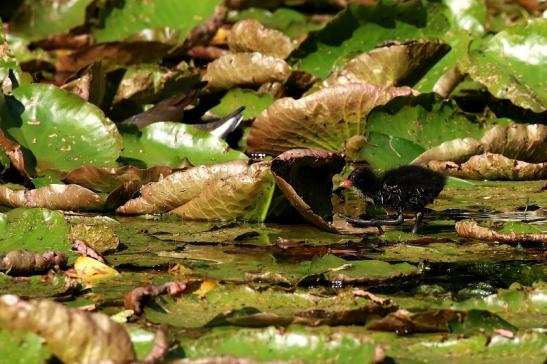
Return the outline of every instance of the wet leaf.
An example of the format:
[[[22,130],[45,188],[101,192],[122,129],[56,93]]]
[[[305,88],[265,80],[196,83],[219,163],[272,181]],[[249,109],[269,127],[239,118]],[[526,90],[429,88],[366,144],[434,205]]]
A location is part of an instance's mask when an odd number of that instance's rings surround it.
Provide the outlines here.
[[[468,56],[460,61],[460,67],[476,81],[486,86],[493,95],[502,99],[508,99],[516,105],[537,112],[543,112],[547,110],[547,79],[545,54],[539,49],[545,46],[547,39],[545,35],[547,28],[547,19],[537,18],[526,23],[500,32],[487,40],[477,40],[472,43]]]
[[[287,58],[294,48],[294,44],[288,36],[276,30],[264,27],[259,21],[251,19],[247,19],[238,22],[232,27],[227,39],[228,45],[232,52],[256,52],[277,57],[283,59]]]
[[[307,328],[296,326],[292,326],[284,330],[274,327],[270,327],[262,329],[253,328],[253,329],[242,328],[235,330],[231,328],[214,328],[198,338],[194,338],[179,336],[185,353],[188,357],[196,359],[206,357],[213,357],[219,355],[223,357],[229,356],[251,358],[262,361],[271,360],[317,362],[327,362],[335,364],[344,364],[350,357],[352,361],[363,363],[370,363],[375,361],[378,350],[368,338],[360,338],[350,333],[333,333],[327,328],[314,328],[312,332]]]
[[[24,178],[30,179],[29,175],[25,168],[24,156],[20,145],[7,138],[0,129],[0,146],[5,153],[9,160],[9,164],[15,168]],[[2,164],[5,166],[7,164]]]
[[[84,241],[86,245],[90,247],[99,253],[107,253],[115,251],[119,247],[120,241],[119,237],[113,230],[113,228],[104,223],[97,222],[90,219],[87,221],[83,221],[76,223],[72,220],[70,227],[69,238],[72,240],[80,240]]]
[[[186,165],[188,160],[192,165],[210,164],[239,159],[248,159],[243,153],[229,148],[226,142],[208,132],[201,130],[189,125],[169,122],[156,122],[146,127],[138,134],[127,133],[123,134],[125,147],[121,155],[124,158],[128,158],[144,162],[149,167],[160,165],[176,168]]]
[[[467,138],[458,138],[447,141],[427,150],[414,159],[410,164],[424,165],[432,161],[452,161],[458,163],[464,162],[474,155],[480,154],[483,152],[484,148],[481,142],[474,138],[469,137]]]
[[[481,227],[478,223],[474,221],[465,220],[457,222],[455,228],[459,236],[489,241],[497,241],[509,244],[517,244],[526,242],[530,243],[539,244],[547,242],[547,233],[538,228],[536,233],[520,233],[513,231],[505,233],[501,233],[493,229],[485,227]]]
[[[37,162],[36,168],[39,172],[52,171],[68,171],[84,165],[93,165],[103,167],[114,166],[122,146],[122,140],[114,124],[104,116],[103,112],[95,106],[68,92],[57,88],[51,85],[39,84],[22,85],[14,90],[12,98],[6,98],[5,103],[1,104],[2,127],[8,136],[32,152]]]
[[[0,251],[4,253],[14,250],[21,249],[27,250],[36,253],[43,253],[49,251],[63,252],[68,253],[70,250],[70,245],[67,238],[68,228],[61,212],[35,208],[37,209],[13,209],[6,213],[1,215]]]
[[[110,192],[127,182],[136,181],[141,184],[146,184],[151,182],[155,182],[167,176],[172,172],[171,168],[164,166],[157,166],[146,169],[140,169],[135,167],[129,166],[114,168],[102,168],[91,166],[83,166],[68,173],[63,179],[64,182],[70,184],[77,184],[95,191],[104,192]]]
[[[128,335],[123,326],[112,321],[106,315],[97,313],[93,314],[75,309],[71,309],[53,301],[45,300],[24,301],[13,295],[2,295],[0,299],[0,324],[3,328],[23,330],[38,334],[47,341],[47,346],[56,357],[65,362],[80,363],[107,360],[129,361],[135,358],[133,347]]]
[[[4,185],[0,185],[0,204],[10,207],[21,207],[32,208],[36,207],[52,209],[76,211],[89,210],[98,210],[104,203],[103,198],[94,192],[86,188],[73,184],[68,185],[56,184],[50,184],[45,187],[29,190],[24,189],[20,190],[14,190]]]
[[[274,81],[283,82],[287,80],[291,71],[290,67],[283,59],[255,52],[247,53],[228,54],[223,56],[208,64],[203,80],[208,82],[208,86],[213,89],[229,89],[233,87],[244,86],[255,86]]]
[[[379,86],[393,86],[412,85],[423,76],[432,65],[448,51],[449,47],[443,43],[437,42],[410,41],[402,44],[397,42],[383,46],[362,54],[347,62],[344,67],[327,78],[323,83],[324,86],[331,86],[339,84],[346,84],[363,82]]]
[[[233,286],[223,285],[207,293],[204,300],[192,295],[184,295],[175,300],[168,298],[161,297],[153,304],[144,308],[145,317],[152,322],[164,322],[176,327],[194,327],[231,325],[260,327],[274,324],[285,326],[291,323],[295,323],[315,326],[323,324],[339,325],[344,324],[361,324],[374,314],[382,316],[394,310],[392,303],[378,304],[361,297],[355,297],[351,291],[345,290],[334,296],[320,296],[311,292],[299,291],[295,294],[271,289],[260,292],[246,286]]]
[[[81,290],[81,285],[76,279],[70,278],[62,273],[55,273],[50,271],[45,275],[35,275],[31,277],[12,277],[2,274],[0,276],[0,294],[15,294],[25,299],[32,298],[52,298],[60,300],[67,299],[73,299]]]
[[[51,359],[52,354],[48,349],[44,347],[44,339],[32,333],[18,330],[12,330],[0,329],[0,355],[4,360],[23,364],[40,363],[46,362]]]
[[[392,331],[403,334],[407,334],[419,332],[448,332],[450,327],[449,325],[450,321],[460,321],[465,318],[465,314],[461,312],[449,310],[432,310],[424,312],[414,313],[404,310],[399,310],[380,320],[372,322],[367,328],[371,330],[386,331]]]
[[[376,106],[385,104],[394,97],[411,94],[412,90],[405,87],[397,88],[393,87],[381,88],[372,85],[362,84],[351,84],[326,88],[297,100],[290,98],[283,98],[276,101],[255,119],[247,142],[249,152],[261,152],[276,155],[290,149],[303,148],[322,149],[332,151],[341,151],[345,140],[355,135],[362,135],[365,127],[363,120],[372,109]]]

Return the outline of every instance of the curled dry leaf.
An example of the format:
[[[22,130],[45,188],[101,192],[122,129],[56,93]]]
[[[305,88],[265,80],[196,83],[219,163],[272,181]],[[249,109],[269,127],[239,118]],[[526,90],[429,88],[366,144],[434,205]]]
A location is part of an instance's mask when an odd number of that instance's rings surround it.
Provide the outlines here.
[[[275,177],[276,183],[296,210],[309,222],[323,230],[337,232],[335,228],[326,221],[332,220],[332,205],[330,198],[332,187],[332,177],[341,171],[345,163],[344,158],[340,154],[322,150],[300,149],[295,149],[283,153],[273,160],[271,168]]]
[[[533,242],[541,244],[547,243],[547,234],[519,233],[512,232],[508,233],[501,233],[489,228],[479,226],[477,222],[473,221],[465,220],[456,223],[455,228],[458,235],[463,237],[489,241],[496,241],[513,245],[524,242]]]
[[[88,245],[85,241],[77,239],[74,239],[72,245],[72,250],[76,252],[78,254],[85,257],[89,257],[94,259],[102,263],[105,263],[105,260],[103,256],[97,251],[92,247]]]
[[[476,155],[472,157],[466,162],[460,165],[452,162],[443,162],[433,161],[426,164],[429,168],[442,172],[446,171],[451,175],[456,177],[469,179],[512,180],[530,180],[543,179],[547,178],[547,162],[541,163],[529,163],[508,158],[500,154],[484,153],[485,154]]]
[[[241,219],[247,221],[256,221],[260,222],[265,220],[269,205],[275,189],[275,185],[268,161],[251,165],[242,173],[233,175],[223,178],[218,178],[212,181],[187,203],[171,211],[184,219],[197,220],[226,220]]]
[[[61,268],[65,266],[68,258],[63,252],[47,252],[40,254],[25,250],[16,250],[6,253],[0,260],[0,271],[5,272],[8,274],[17,275],[23,274],[28,275],[43,273],[49,271],[50,269]]]
[[[147,303],[154,300],[157,297],[163,295],[177,296],[183,293],[193,292],[200,287],[202,280],[200,279],[190,279],[182,281],[168,282],[158,286],[151,286],[137,287],[126,294],[124,301],[124,308],[133,310],[136,315],[141,315],[143,312],[143,306]]]
[[[5,137],[4,132],[0,130],[0,146],[4,151],[8,157],[12,166],[24,177],[27,179],[31,179],[29,175],[25,168],[24,156],[21,150],[21,146],[17,143]]]
[[[538,163],[541,162],[547,162],[547,126],[540,124],[532,124],[528,125],[520,124],[512,124],[508,126],[497,125],[485,133],[481,140],[486,152],[501,154],[506,157],[528,162]]]
[[[477,140],[470,137],[461,139],[460,138],[447,141],[424,152],[413,160],[410,164],[423,165],[431,161],[452,161],[458,163],[464,162],[472,156],[483,152],[483,145]]]
[[[208,86],[214,89],[228,89],[237,86],[253,85],[254,86],[276,81],[283,82],[289,78],[291,70],[290,67],[283,59],[276,57],[254,52],[252,53],[247,53],[227,54],[208,64],[203,80],[208,82]]]
[[[25,207],[30,208],[39,207],[57,210],[92,210],[100,208],[103,204],[102,198],[91,190],[74,184],[66,185],[56,184],[52,184],[47,186],[31,190],[14,190],[4,185],[0,185],[0,204],[10,207]]]
[[[121,214],[140,214],[166,212],[187,203],[213,180],[239,174],[247,170],[248,166],[247,162],[242,160],[237,160],[224,163],[206,166],[204,165],[195,167],[173,173],[157,182],[150,183],[143,186],[140,190],[141,196],[131,200],[115,211]]]
[[[113,321],[106,315],[98,313],[91,313],[68,307],[49,300],[37,300],[25,301],[13,295],[2,295],[0,299],[0,327],[11,330],[23,330],[32,332],[44,338],[47,346],[55,356],[65,363],[96,363],[105,360],[116,362],[128,362],[136,359],[132,343],[128,334],[123,326]]]
[[[258,21],[254,19],[246,19],[234,24],[227,38],[229,48],[233,52],[258,52],[267,55],[278,57],[283,59],[287,58],[294,49],[295,45],[287,35],[277,30],[266,28]]]
[[[157,166],[146,169],[141,169],[131,166],[126,166],[115,168],[101,168],[89,165],[75,169],[70,172],[64,177],[63,182],[70,184],[76,184],[90,189],[95,191],[104,192],[111,192],[125,183],[131,181],[138,181],[142,184],[156,181],[172,173],[172,168],[164,166]]]
[[[403,44],[397,43],[393,43],[362,54],[351,60],[339,71],[333,74],[323,82],[324,87],[362,82],[380,86],[411,85],[421,78],[433,64],[449,50],[449,46],[443,43],[431,41],[411,41]]]
[[[301,148],[307,148],[340,151],[344,146],[344,141],[355,135],[363,135],[365,128],[365,118],[374,107],[385,104],[395,97],[412,94],[412,89],[405,87],[379,87],[368,84],[359,83],[325,88],[321,90],[297,100],[290,98],[283,98],[276,101],[256,118],[247,141],[249,153],[264,153],[276,155],[290,149]]]
[[[395,331],[393,332],[408,334],[416,332],[445,332],[449,331],[449,322],[454,320],[461,321],[465,318],[465,313],[459,311],[449,310],[432,310],[416,313],[412,313],[403,309],[397,311],[388,315],[382,319],[372,322],[367,328],[371,330],[382,331]]]

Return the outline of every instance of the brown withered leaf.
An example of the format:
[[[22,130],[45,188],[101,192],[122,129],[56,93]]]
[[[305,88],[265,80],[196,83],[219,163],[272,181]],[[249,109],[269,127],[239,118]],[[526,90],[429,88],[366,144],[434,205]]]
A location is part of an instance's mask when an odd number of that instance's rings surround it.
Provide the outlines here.
[[[19,144],[9,139],[5,136],[4,132],[0,130],[0,146],[4,151],[8,157],[12,166],[25,178],[30,180],[30,176],[26,170],[25,167],[24,157]]]
[[[512,232],[508,233],[500,233],[493,229],[485,227],[481,227],[477,222],[468,220],[456,222],[455,228],[458,235],[463,237],[489,241],[497,241],[501,243],[506,243],[511,245],[515,245],[519,243],[527,242],[543,244],[547,243],[547,234],[521,233]]]
[[[125,295],[124,304],[125,308],[133,310],[136,315],[141,315],[143,311],[143,306],[147,303],[154,300],[157,297],[163,295],[177,296],[183,293],[186,293],[194,291],[200,287],[202,280],[200,279],[189,279],[182,281],[168,282],[158,286],[148,286],[138,287],[132,290]]]
[[[413,85],[418,80],[448,51],[450,47],[443,43],[432,41],[412,41],[405,43],[393,43],[362,54],[349,61],[340,71],[336,72],[327,78],[322,84],[327,87],[330,86],[364,82],[379,86]]]
[[[460,138],[447,141],[424,152],[414,159],[410,164],[419,165],[424,165],[431,161],[450,161],[458,163],[467,161],[471,156],[479,154],[483,152],[483,145],[477,140],[468,136],[467,138]]]
[[[63,268],[66,264],[68,259],[65,253],[59,252],[46,252],[40,254],[25,250],[15,250],[7,253],[0,258],[0,271],[13,275],[30,275],[44,273],[52,269],[59,268]]]
[[[277,30],[264,27],[260,22],[254,19],[245,19],[234,24],[227,38],[228,46],[232,52],[256,52],[281,58],[286,59],[294,49],[295,45],[291,39],[283,33]]]
[[[530,180],[543,179],[547,178],[547,162],[541,163],[530,163],[508,158],[500,154],[484,153],[485,154],[476,155],[472,157],[466,162],[460,165],[450,162],[433,162],[427,163],[428,167],[441,172],[445,171],[456,177],[462,178],[482,180],[482,179],[497,180]]]
[[[228,54],[219,58],[208,64],[203,80],[208,82],[208,86],[213,89],[229,89],[236,86],[255,86],[274,81],[283,82],[290,76],[291,68],[283,59],[276,57],[262,54],[257,52],[247,53]]]
[[[74,211],[87,210],[92,210],[100,208],[104,202],[102,198],[94,192],[81,186],[73,184],[68,185],[52,184],[47,186],[30,190],[14,190],[4,185],[0,185],[0,204],[10,207],[25,207],[30,208],[39,207],[57,210],[70,210]]]
[[[141,196],[131,200],[116,210],[117,213],[124,214],[140,214],[166,212],[178,207],[186,203],[199,194],[201,190],[207,186],[209,182],[218,178],[225,178],[231,175],[236,175],[245,172],[248,167],[247,161],[237,160],[219,164],[206,166],[204,165],[191,168],[173,173],[157,182],[153,182],[143,186],[140,190]]]
[[[371,330],[382,331],[393,331],[402,334],[408,334],[417,332],[421,333],[428,332],[447,332],[449,329],[449,322],[455,320],[462,321],[465,317],[465,313],[458,311],[444,309],[438,310],[430,310],[416,313],[412,313],[404,309],[400,309],[377,321],[373,321],[367,328]]]
[[[359,83],[325,88],[297,100],[290,98],[283,98],[276,101],[257,117],[251,128],[250,134],[247,141],[247,150],[251,153],[262,153],[277,155],[287,150],[301,148],[321,149],[332,151],[339,151],[343,149],[345,140],[355,135],[363,135],[365,128],[365,118],[374,107],[385,104],[395,97],[412,94],[412,89],[405,87],[379,87],[369,84]]]
[[[332,221],[332,204],[330,199],[332,188],[332,177],[341,171],[345,163],[343,156],[339,154],[322,150],[302,149],[294,149],[281,154],[273,160],[271,168],[278,186],[292,205],[307,221],[323,230],[334,232],[338,232],[328,221]]]
[[[244,172],[213,180],[206,184],[198,194],[185,204],[171,211],[171,213],[190,220],[229,220],[240,219],[246,221],[254,221],[261,222],[265,220],[267,211],[274,191],[275,185],[269,162],[253,163]]]
[[[111,192],[125,183],[131,181],[137,181],[143,184],[157,181],[171,174],[173,169],[165,166],[157,166],[146,169],[141,169],[131,166],[126,166],[114,168],[104,168],[88,165],[76,169],[70,172],[64,177],[63,182],[70,184],[77,184],[95,191],[104,192]]]
[[[540,124],[531,124],[527,125],[521,124],[512,124],[508,126],[497,125],[485,133],[481,140],[486,152],[500,154],[506,157],[533,163],[547,162],[547,126]]]
[[[96,363],[104,361],[123,362],[129,362],[135,360],[135,354],[132,343],[128,334],[123,326],[111,320],[107,315],[99,313],[90,313],[74,308],[70,308],[50,300],[35,300],[25,301],[14,295],[2,295],[0,299],[0,327],[10,330],[22,330],[32,332],[44,338],[46,345],[50,351],[64,363]]]

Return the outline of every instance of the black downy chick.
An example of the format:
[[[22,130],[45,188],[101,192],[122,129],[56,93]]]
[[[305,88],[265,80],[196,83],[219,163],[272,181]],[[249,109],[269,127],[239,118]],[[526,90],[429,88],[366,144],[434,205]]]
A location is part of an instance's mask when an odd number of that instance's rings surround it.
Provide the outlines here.
[[[416,211],[416,220],[412,232],[416,234],[423,217],[425,206],[434,201],[444,187],[446,179],[444,175],[423,167],[409,165],[396,168],[387,171],[379,177],[367,166],[361,167],[353,171],[347,180],[342,183],[343,188],[353,186],[360,190],[365,195],[371,197],[376,205],[395,210],[398,214],[396,218],[367,220],[343,216],[352,225],[358,227],[375,226],[381,230],[380,225],[398,225],[404,223],[403,212],[409,210]]]

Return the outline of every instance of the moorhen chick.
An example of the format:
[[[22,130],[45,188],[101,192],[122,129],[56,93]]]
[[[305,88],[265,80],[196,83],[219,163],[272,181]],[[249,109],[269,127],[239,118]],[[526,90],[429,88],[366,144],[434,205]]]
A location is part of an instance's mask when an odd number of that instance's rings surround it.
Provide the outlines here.
[[[407,165],[389,170],[379,177],[367,166],[360,167],[353,171],[341,186],[346,188],[352,186],[358,189],[365,195],[371,197],[376,205],[395,210],[398,214],[396,218],[366,220],[358,218],[354,218],[340,214],[344,218],[353,226],[360,227],[376,226],[381,231],[381,225],[398,225],[404,223],[403,212],[409,210],[416,211],[416,219],[412,232],[416,233],[423,217],[425,206],[433,201],[443,189],[447,178],[442,174],[420,166]]]

